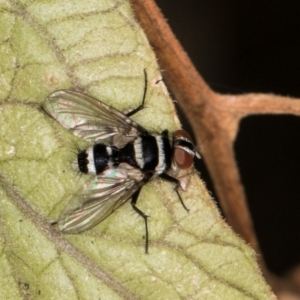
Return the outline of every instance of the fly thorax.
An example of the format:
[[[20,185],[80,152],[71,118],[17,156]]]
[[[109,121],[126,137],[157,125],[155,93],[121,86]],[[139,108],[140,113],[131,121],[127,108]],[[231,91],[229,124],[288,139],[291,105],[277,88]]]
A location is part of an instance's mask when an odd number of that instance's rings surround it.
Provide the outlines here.
[[[166,130],[162,132],[162,133],[160,136],[161,140],[160,147],[161,150],[160,151],[164,154],[163,157],[161,153],[161,155],[164,159],[164,168],[163,172],[169,169],[171,165],[172,155],[172,149],[168,136],[168,131]]]
[[[137,159],[137,161],[142,170],[146,172],[154,173],[156,167],[158,163],[158,148],[155,136],[149,135],[145,135],[140,138],[138,142],[138,147],[135,147],[135,149],[140,149],[134,153],[136,153],[136,157],[140,157],[140,152],[141,154],[141,159]]]
[[[168,138],[163,135],[152,135],[148,134],[143,136],[139,138],[134,141],[134,146],[136,162],[142,170],[148,173],[149,175],[156,176],[164,172],[169,164],[168,158],[167,160],[165,155],[170,156],[171,149],[170,144]]]
[[[157,165],[155,169],[156,174],[160,174],[164,172],[166,169],[166,156],[164,144],[163,138],[161,135],[157,135],[159,136],[156,136],[156,139],[158,151],[158,161]]]

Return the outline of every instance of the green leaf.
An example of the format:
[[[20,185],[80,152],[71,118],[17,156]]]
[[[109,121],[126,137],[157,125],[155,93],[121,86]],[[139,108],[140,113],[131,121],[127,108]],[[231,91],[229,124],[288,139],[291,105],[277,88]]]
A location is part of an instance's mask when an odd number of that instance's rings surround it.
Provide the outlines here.
[[[180,126],[172,104],[162,82],[157,82],[161,77],[154,54],[127,1],[116,0],[62,1],[5,1],[0,2],[0,164],[0,287],[2,299],[219,299],[275,299],[259,272],[253,251],[225,224],[197,174],[191,175],[191,182],[187,192],[181,193],[189,213],[182,208],[172,185],[158,179],[149,183],[143,188],[138,203],[139,208],[151,217],[149,221],[150,244],[148,256],[144,252],[144,221],[134,213],[129,203],[123,206],[99,225],[85,233],[72,235],[61,234],[49,223],[57,219],[70,198],[90,178],[71,169],[71,162],[76,159],[76,143],[81,148],[87,147],[86,143],[78,139],[45,114],[40,108],[40,103],[52,92],[59,89],[71,88],[83,91],[123,111],[127,111],[137,106],[141,101],[144,85],[143,68],[147,69],[149,84],[145,109],[134,116],[135,120],[151,131],[159,132],[167,128],[172,132]]]

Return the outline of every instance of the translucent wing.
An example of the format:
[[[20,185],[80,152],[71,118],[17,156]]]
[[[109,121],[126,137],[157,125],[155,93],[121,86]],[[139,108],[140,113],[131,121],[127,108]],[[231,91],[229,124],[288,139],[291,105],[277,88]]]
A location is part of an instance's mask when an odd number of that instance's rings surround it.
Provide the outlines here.
[[[108,145],[113,145],[120,148],[132,141],[138,136],[147,131],[146,130],[119,111],[87,95],[77,92],[69,90],[60,90],[49,95],[42,105],[45,111],[60,123],[64,127],[70,130],[76,135],[84,139],[93,143],[100,143]]]
[[[71,199],[58,221],[58,226],[61,231],[68,233],[78,233],[84,231],[93,227],[99,223],[107,217],[130,198],[134,192],[141,188],[144,183],[143,180],[144,176],[141,171],[128,165],[129,164],[121,163],[118,168],[110,168],[106,170],[98,176],[83,186],[82,190]]]

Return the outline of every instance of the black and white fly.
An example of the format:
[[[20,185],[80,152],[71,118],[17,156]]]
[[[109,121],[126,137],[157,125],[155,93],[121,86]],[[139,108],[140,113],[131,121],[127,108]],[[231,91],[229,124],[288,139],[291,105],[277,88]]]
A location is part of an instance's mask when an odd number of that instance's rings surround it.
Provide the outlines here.
[[[63,126],[93,145],[87,149],[80,152],[77,159],[78,168],[83,173],[96,175],[88,183],[83,186],[77,194],[73,196],[56,223],[61,231],[67,233],[78,233],[93,227],[105,219],[119,207],[131,198],[132,207],[145,221],[145,251],[148,252],[148,230],[147,215],[136,206],[140,191],[144,184],[158,176],[176,184],[176,191],[183,207],[187,210],[178,192],[181,180],[168,174],[168,171],[180,170],[192,168],[194,156],[200,157],[192,142],[188,133],[183,130],[178,130],[173,133],[173,140],[171,144],[168,135],[168,130],[164,130],[161,134],[151,134],[144,128],[129,118],[143,108],[147,91],[147,74],[144,70],[145,84],[142,102],[140,106],[130,112],[125,114],[85,94],[69,90],[60,90],[50,94],[42,105],[43,109]]]

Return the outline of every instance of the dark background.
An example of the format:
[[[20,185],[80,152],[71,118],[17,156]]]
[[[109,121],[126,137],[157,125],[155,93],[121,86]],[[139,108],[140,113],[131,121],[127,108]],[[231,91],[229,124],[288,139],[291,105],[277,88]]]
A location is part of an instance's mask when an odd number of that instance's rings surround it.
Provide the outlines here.
[[[234,0],[188,0],[182,1],[156,0],[176,35],[191,58],[199,72],[213,89],[219,92],[234,94],[254,92],[272,93],[300,98],[300,1]],[[246,192],[255,227],[264,256],[269,269],[277,274],[282,275],[300,262],[300,238],[299,234],[300,222],[299,214],[300,210],[300,118],[292,116],[267,116],[246,117],[242,122],[235,146],[237,160]],[[201,175],[212,191],[214,190],[205,171],[201,165]]]

